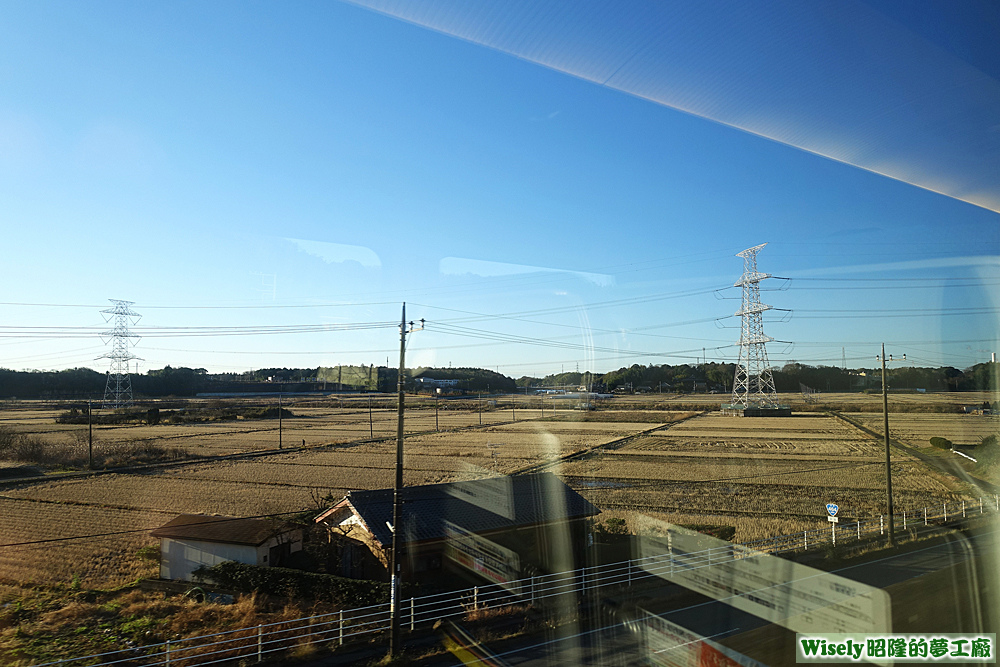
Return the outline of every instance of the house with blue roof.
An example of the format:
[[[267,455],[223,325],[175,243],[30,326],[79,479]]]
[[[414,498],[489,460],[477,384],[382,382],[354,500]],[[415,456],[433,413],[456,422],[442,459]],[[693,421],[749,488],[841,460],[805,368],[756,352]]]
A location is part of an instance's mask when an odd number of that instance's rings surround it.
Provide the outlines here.
[[[586,564],[591,519],[601,511],[550,472],[409,487],[403,487],[400,531],[403,573],[411,581],[428,581],[457,575],[474,583],[488,582],[500,584],[533,575],[569,570]],[[353,491],[314,520],[325,529],[330,542],[340,546],[341,575],[362,578],[387,579],[388,554],[392,544],[393,489]]]

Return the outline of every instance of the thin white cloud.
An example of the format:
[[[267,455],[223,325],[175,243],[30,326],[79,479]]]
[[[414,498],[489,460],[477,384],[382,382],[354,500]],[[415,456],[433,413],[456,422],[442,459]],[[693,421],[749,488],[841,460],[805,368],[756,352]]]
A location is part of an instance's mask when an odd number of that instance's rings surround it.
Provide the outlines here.
[[[964,257],[950,257],[885,263],[829,267],[799,271],[794,272],[794,277],[819,276],[858,273],[868,273],[964,267],[985,267],[1000,268],[1000,256],[968,256]]]
[[[572,275],[602,287],[614,286],[615,282],[614,276],[605,274],[590,273],[547,267],[543,267],[452,257],[445,257],[440,261],[439,268],[440,272],[445,275],[461,275],[470,274],[485,277],[494,277],[518,275],[534,273],[552,273]]]
[[[327,263],[342,263],[351,261],[359,263],[366,268],[377,269],[381,268],[381,262],[379,256],[368,247],[319,241],[315,241],[291,238],[283,239],[290,242],[300,250],[308,254],[319,258]]]

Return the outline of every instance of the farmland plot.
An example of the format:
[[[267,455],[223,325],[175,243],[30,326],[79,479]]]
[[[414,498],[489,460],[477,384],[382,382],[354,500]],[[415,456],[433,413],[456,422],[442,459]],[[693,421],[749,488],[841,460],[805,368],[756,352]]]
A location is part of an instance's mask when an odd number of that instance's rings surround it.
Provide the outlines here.
[[[0,544],[6,545],[43,540],[60,540],[20,546],[5,546],[0,549],[0,580],[46,583],[71,583],[75,581],[85,587],[106,587],[125,584],[140,577],[155,576],[156,566],[149,561],[137,557],[138,548],[156,543],[148,534],[148,530],[164,523],[170,518],[161,513],[43,503],[0,498]],[[114,532],[124,533],[79,540],[63,540],[76,535],[100,535]]]
[[[310,508],[310,494],[308,488],[269,483],[265,478],[252,482],[227,482],[184,477],[176,472],[149,474],[115,474],[89,478],[46,482],[9,490],[5,493],[8,497],[93,506],[100,512],[107,508],[185,513],[211,513],[233,516],[252,516],[297,511]]]
[[[126,441],[148,442],[183,451],[192,456],[214,456],[273,449],[279,447],[279,425],[277,419],[239,419],[219,421],[166,422],[154,425],[142,423],[116,424],[95,424],[92,431],[95,441],[121,442]],[[281,442],[284,446],[337,444],[377,438],[395,438],[397,412],[393,401],[379,398],[370,413],[366,400],[356,399],[352,402],[333,398],[318,406],[316,400],[301,406],[291,401],[283,405],[295,415],[282,419]],[[477,405],[448,406],[443,400],[436,416],[432,401],[409,398],[415,405],[409,405],[405,426],[407,434],[510,422],[514,415],[509,411],[484,408],[480,414]],[[59,424],[55,419],[66,411],[41,405],[0,412],[0,425],[31,436],[48,446],[85,446],[88,431],[87,424]],[[220,406],[249,407],[246,401],[192,400],[184,403],[190,414],[195,415],[200,408],[209,409]],[[252,407],[276,406],[276,400],[248,404]],[[523,410],[515,414],[519,420],[530,415]]]
[[[597,459],[567,463],[562,466],[560,472],[564,477],[628,480],[634,485],[657,486],[656,482],[670,482],[683,483],[726,481],[755,483],[777,486],[808,486],[818,489],[838,490],[843,488],[885,490],[884,463],[880,461],[820,462],[782,458],[714,458],[704,459],[694,456],[632,457],[612,452]],[[928,476],[921,465],[913,462],[893,462],[893,490],[948,494],[949,490],[942,482]]]
[[[315,509],[318,496],[329,494],[338,497],[351,490],[385,488],[392,485],[396,443],[380,441],[276,454],[260,458],[187,464],[141,474],[115,474],[24,484],[5,491],[3,543],[46,538],[52,531],[63,536],[113,531],[117,525],[150,529],[181,513],[205,513],[244,517]],[[545,423],[519,422],[466,431],[431,433],[407,438],[405,484],[414,485],[475,478],[511,471],[526,465],[606,442],[655,426],[647,423]],[[94,563],[85,573],[94,586],[136,577],[146,565],[125,557],[150,540],[145,530],[117,540],[87,540],[67,542],[74,549],[35,570],[31,559],[24,560],[22,552],[7,551],[7,560],[0,562],[0,576],[16,580],[67,580],[75,574],[69,564]],[[175,435],[187,428],[206,430],[214,428],[218,438],[235,438],[232,424],[166,426]],[[344,420],[343,414],[328,418]]]
[[[738,527],[737,541],[763,537],[754,521],[767,518],[774,527],[791,520],[799,529],[816,528],[825,517],[825,502],[839,502],[846,517],[875,518],[885,510],[884,451],[881,444],[830,416],[779,418],[738,418],[709,413],[636,438],[620,449],[604,451],[561,465],[560,472],[568,483],[600,507],[610,509],[631,508],[646,513],[669,515],[676,522],[699,523],[690,519],[701,515],[703,523],[725,522]],[[896,505],[901,509],[934,505],[943,500],[958,500],[957,487],[912,457],[896,454],[893,459],[893,482]]]
[[[590,448],[653,428],[655,424],[641,423],[557,422],[533,421],[501,425],[458,433],[433,433],[407,439],[407,451],[425,455],[449,458],[461,458],[471,465],[484,469],[493,469],[502,474],[510,473],[525,466],[556,459],[565,455]]]
[[[556,464],[553,470],[600,507],[614,511],[639,511],[678,523],[721,523],[737,526],[736,540],[746,540],[816,527],[826,501],[839,501],[846,516],[874,517],[884,509],[882,445],[831,417],[811,416],[786,419],[739,419],[710,413],[682,421],[564,421],[587,413],[547,413],[548,419],[510,423],[509,413],[483,412],[484,427],[478,429],[478,411],[438,414],[441,431],[434,431],[433,410],[407,412],[407,432],[423,432],[406,438],[404,483],[411,486],[504,474],[592,449],[585,458]],[[368,441],[368,410],[304,405],[282,423],[286,445],[340,443],[329,446],[238,460],[195,462],[140,474],[113,474],[21,485],[5,491],[4,503],[17,503],[17,514],[0,527],[35,540],[53,531],[110,532],[113,526],[156,527],[178,513],[210,513],[237,516],[289,513],[316,508],[320,495],[340,496],[352,490],[391,487],[395,460],[394,410],[373,411],[373,422],[382,425],[384,440]],[[0,563],[0,577],[22,580],[74,576],[66,563],[96,563],[86,574],[94,580],[117,581],[149,567],[125,557],[150,540],[145,530],[119,539],[70,541],[76,551],[34,570],[32,562],[10,556]],[[152,433],[208,454],[276,446],[275,420],[247,421],[108,428],[110,432]],[[896,456],[892,465],[898,507],[914,507],[954,496],[949,485],[909,458]],[[600,445],[635,436],[617,448],[602,449]],[[467,430],[445,430],[455,424],[477,426]],[[673,413],[676,420],[690,415]]]
[[[163,475],[175,479],[196,479],[254,484],[264,481],[268,484],[321,489],[377,489],[391,486],[394,478],[395,450],[384,449],[376,452],[359,452],[351,450],[330,450],[311,451],[244,461],[225,461],[186,467]],[[448,481],[458,473],[468,471],[468,464],[457,458],[412,454],[405,457],[404,484],[415,485]]]
[[[958,445],[977,445],[985,436],[1000,433],[1000,417],[969,414],[943,414],[891,413],[890,418],[890,436],[906,444],[917,447],[927,447],[931,437],[943,437]],[[881,434],[883,428],[883,417],[879,415],[851,413],[844,415]]]
[[[741,419],[710,413],[632,441],[623,451],[646,451],[654,453],[664,450],[677,453],[690,452],[708,456],[724,456],[746,454],[757,456],[769,452],[808,458],[813,457],[825,459],[832,456],[878,457],[882,451],[879,445],[869,438],[835,419],[824,416],[797,416],[790,418],[759,418]]]

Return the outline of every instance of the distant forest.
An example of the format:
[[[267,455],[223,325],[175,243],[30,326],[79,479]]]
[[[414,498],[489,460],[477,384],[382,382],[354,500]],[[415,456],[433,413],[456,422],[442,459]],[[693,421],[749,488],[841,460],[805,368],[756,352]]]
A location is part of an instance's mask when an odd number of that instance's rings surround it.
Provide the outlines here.
[[[369,386],[367,380],[361,385],[352,385],[349,377],[337,368],[269,368],[241,373],[210,374],[204,368],[168,367],[130,376],[134,397],[191,397],[201,393],[335,391],[360,391]],[[107,379],[106,374],[87,368],[78,368],[60,371],[17,371],[0,368],[0,398],[99,399],[103,397]],[[460,380],[457,390],[471,392],[512,393],[516,388],[514,379],[489,370],[476,368],[418,368],[407,371],[407,388],[413,390],[415,377]],[[376,391],[391,393],[396,391],[398,371],[394,368],[376,367],[372,372]],[[343,385],[336,381],[339,376]]]
[[[735,372],[735,364],[710,362],[696,365],[633,365],[603,374],[573,372],[550,375],[540,378],[523,376],[517,380],[518,387],[568,387],[591,386],[596,391],[612,391],[625,389],[632,392],[678,391],[683,392],[710,390],[731,391]],[[881,368],[850,369],[828,366],[813,366],[797,363],[790,363],[772,370],[777,392],[817,391],[822,392],[859,392],[869,390],[881,390]],[[963,370],[952,367],[937,368],[902,366],[886,369],[887,382],[892,390],[954,391],[997,390],[998,366],[995,362],[985,362]]]
[[[441,380],[459,380],[457,391],[503,393],[543,387],[576,389],[583,386],[599,392],[730,392],[735,370],[734,364],[714,363],[693,365],[634,365],[606,373],[570,372],[549,375],[541,378],[525,376],[516,380],[490,370],[477,368],[411,368],[407,374],[407,387],[413,389],[413,378],[423,377]],[[200,393],[335,390],[352,388],[332,382],[330,369],[267,368],[240,374],[209,374],[206,370],[167,366],[162,369],[131,375],[134,397],[190,397]],[[106,374],[87,368],[78,368],[60,371],[19,371],[0,369],[0,398],[101,398],[105,389]],[[935,368],[904,366],[887,369],[888,382],[893,391],[965,391],[998,389],[998,364],[989,361],[962,370],[952,367]],[[790,363],[772,370],[778,392],[818,391],[835,392],[881,391],[881,372],[879,368],[855,369]],[[397,369],[376,366],[377,391],[389,393],[396,391]]]

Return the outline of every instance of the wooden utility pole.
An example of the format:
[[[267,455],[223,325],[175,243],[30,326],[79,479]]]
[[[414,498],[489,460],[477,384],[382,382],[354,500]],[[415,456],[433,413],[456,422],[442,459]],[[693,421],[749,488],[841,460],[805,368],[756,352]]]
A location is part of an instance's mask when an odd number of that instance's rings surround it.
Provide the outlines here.
[[[88,398],[88,468],[92,470],[94,466],[93,457],[93,440],[92,417],[92,400]]]
[[[405,303],[403,303],[400,330],[400,352],[398,378],[397,440],[392,520],[390,528],[392,532],[392,544],[389,563],[391,572],[390,589],[390,621],[389,656],[396,657],[400,650],[399,641],[400,621],[399,606],[399,591],[401,572],[401,558],[398,537],[402,529],[402,510],[403,466],[404,423],[404,411],[405,397],[404,386],[406,334],[418,330],[411,321],[408,326],[405,317]],[[425,320],[421,320],[421,330]]]
[[[888,545],[893,547],[894,543],[893,492],[892,494],[890,443],[887,392],[885,347],[883,342],[881,358],[884,429],[884,440],[886,467],[886,482],[888,509]]]
[[[279,449],[282,449],[282,404],[281,395],[279,392],[278,399],[278,407],[279,429]]]
[[[373,424],[372,403],[372,399],[369,394],[368,401],[369,414],[370,428],[370,438],[373,439]]]

